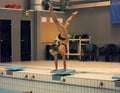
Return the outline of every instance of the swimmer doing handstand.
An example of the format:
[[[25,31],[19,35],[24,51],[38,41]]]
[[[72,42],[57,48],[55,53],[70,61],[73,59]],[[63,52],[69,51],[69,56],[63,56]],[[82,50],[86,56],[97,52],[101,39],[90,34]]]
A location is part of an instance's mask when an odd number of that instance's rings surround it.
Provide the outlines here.
[[[70,26],[71,21],[78,13],[78,11],[73,12],[70,17],[69,16],[64,25],[58,21],[57,17],[50,2],[48,2],[49,8],[50,12],[51,10],[51,15],[53,20],[57,27],[59,32],[58,37],[59,40],[55,40],[56,43],[57,41],[57,46],[55,48],[51,49],[50,48],[50,53],[54,56],[55,64],[55,71],[58,70],[58,60],[57,56],[58,52],[61,54],[63,62],[64,70],[61,72],[65,72],[66,70],[66,53],[68,41],[69,37],[68,39],[68,30],[67,32],[68,28],[69,24]]]

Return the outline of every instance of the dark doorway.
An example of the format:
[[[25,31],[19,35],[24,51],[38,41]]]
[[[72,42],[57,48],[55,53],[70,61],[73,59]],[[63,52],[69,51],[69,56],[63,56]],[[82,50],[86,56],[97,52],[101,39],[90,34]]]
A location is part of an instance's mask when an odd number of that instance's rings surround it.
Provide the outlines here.
[[[31,59],[31,22],[29,21],[24,21],[26,20],[23,21],[22,19],[21,24],[21,61],[30,61]]]
[[[11,54],[12,49],[11,44],[11,20],[8,20],[0,19],[0,62],[11,62],[12,61],[11,56],[12,58],[12,52]]]

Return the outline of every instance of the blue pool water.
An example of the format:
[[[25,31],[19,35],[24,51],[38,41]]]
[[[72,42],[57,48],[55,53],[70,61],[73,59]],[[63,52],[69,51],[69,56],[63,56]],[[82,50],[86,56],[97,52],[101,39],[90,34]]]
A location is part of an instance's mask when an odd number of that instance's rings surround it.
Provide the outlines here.
[[[18,91],[6,89],[0,88],[0,93],[23,93]]]

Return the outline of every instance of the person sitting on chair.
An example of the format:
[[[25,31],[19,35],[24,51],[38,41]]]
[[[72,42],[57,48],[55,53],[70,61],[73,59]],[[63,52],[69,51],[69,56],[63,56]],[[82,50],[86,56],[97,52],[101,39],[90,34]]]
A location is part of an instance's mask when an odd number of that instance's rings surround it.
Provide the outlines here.
[[[69,24],[70,26],[71,20],[72,20],[74,16],[78,14],[78,11],[73,12],[71,16],[66,20],[65,25],[64,25],[58,21],[56,14],[55,14],[52,6],[50,2],[48,2],[49,8],[50,12],[51,10],[51,15],[53,20],[57,27],[60,33],[58,35],[58,39],[54,41],[54,46],[53,44],[54,48],[50,49],[50,53],[54,56],[55,64],[55,71],[59,70],[58,69],[58,61],[57,56],[58,52],[61,54],[63,62],[64,70],[61,72],[65,72],[66,70],[66,55],[65,55],[67,50],[68,38],[69,40],[68,36],[68,32],[67,31]]]

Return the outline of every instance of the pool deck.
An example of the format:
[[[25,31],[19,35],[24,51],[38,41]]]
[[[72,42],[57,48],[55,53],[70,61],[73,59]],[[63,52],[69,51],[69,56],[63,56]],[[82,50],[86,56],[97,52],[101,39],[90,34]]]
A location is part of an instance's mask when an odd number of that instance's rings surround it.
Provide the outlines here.
[[[116,79],[112,79],[112,76],[116,75],[120,75],[120,63],[116,62],[99,62],[87,61],[85,62],[73,60],[68,60],[67,63],[67,69],[75,69],[76,71],[76,72],[70,75],[65,76],[63,77],[80,78],[93,79],[104,80],[113,81]],[[40,74],[49,75],[53,75],[49,72],[54,69],[54,60],[52,61],[48,61],[42,60],[44,61],[36,61],[20,62],[4,63],[0,63],[0,72],[5,71],[6,71],[5,67],[10,65],[14,66],[12,65],[23,65],[28,67],[21,71],[17,71],[20,73],[29,73],[34,75],[35,74],[39,75]],[[62,64],[62,60],[59,60],[59,66],[57,67],[61,68],[63,67]]]

